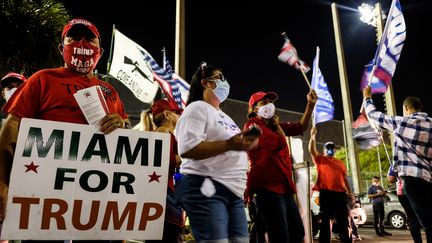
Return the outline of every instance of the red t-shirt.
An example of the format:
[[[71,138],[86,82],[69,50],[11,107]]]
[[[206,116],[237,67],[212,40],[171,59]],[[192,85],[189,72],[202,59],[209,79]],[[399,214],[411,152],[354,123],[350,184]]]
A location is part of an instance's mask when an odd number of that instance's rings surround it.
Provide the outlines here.
[[[90,79],[67,68],[57,68],[40,70],[34,74],[25,82],[20,86],[10,101],[4,106],[3,110],[7,113],[9,113],[21,118],[32,118],[46,120],[75,123],[84,124],[88,124],[73,95],[79,90],[93,86],[99,85],[104,95],[110,113],[117,113],[124,119],[129,118],[125,112],[123,104],[114,88],[109,84],[94,77]]]
[[[262,131],[259,141],[258,146],[253,149],[248,151],[248,155],[250,162],[250,169],[248,173],[247,188],[247,193],[253,193],[259,189],[263,189],[279,193],[289,193],[294,194],[296,191],[292,173],[292,162],[287,142],[285,137],[270,129],[265,122],[258,118],[252,117],[245,125],[246,128],[253,124],[259,127]],[[300,123],[291,123],[279,123],[286,136],[291,136],[302,135],[302,128]]]
[[[347,171],[343,161],[337,159],[333,157],[325,156],[321,155],[321,154],[314,158],[314,162],[317,168],[318,176],[317,181],[314,187],[314,190],[318,190],[322,189],[327,190],[339,192],[346,192],[347,190],[345,183],[345,178],[347,175]]]

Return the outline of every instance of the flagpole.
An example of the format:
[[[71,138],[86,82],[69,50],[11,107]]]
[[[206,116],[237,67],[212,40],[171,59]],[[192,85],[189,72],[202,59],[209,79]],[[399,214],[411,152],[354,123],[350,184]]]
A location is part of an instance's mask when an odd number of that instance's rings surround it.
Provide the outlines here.
[[[111,40],[110,46],[109,57],[107,63],[107,67],[106,74],[110,73],[109,72],[112,59],[113,48],[114,44],[115,27],[115,24],[113,24]]]
[[[166,70],[166,50],[164,46],[162,50],[163,58],[163,69]]]
[[[317,45],[316,52],[316,68],[314,65],[313,70],[313,76],[317,77],[316,76],[317,74],[315,73],[316,71],[319,67],[319,60],[320,50],[318,46]],[[316,125],[315,112],[316,114],[317,105],[316,107],[315,105],[314,110],[312,114],[312,126],[315,127]],[[311,86],[310,89],[312,89]]]
[[[303,69],[300,68],[300,70],[309,88],[312,89],[312,88],[308,79],[306,75],[303,70]]]

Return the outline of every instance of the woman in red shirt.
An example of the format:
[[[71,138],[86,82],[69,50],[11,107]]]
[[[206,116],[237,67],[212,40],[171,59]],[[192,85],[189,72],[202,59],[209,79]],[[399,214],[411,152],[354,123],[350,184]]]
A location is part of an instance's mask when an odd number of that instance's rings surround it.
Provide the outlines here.
[[[256,126],[261,130],[261,134],[258,146],[248,151],[248,155],[250,162],[250,169],[248,174],[247,187],[247,197],[255,196],[257,204],[260,210],[267,228],[270,242],[290,242],[298,243],[302,242],[305,234],[303,224],[294,197],[296,190],[292,175],[292,163],[286,137],[300,135],[307,129],[317,98],[315,91],[311,90],[307,95],[307,105],[304,113],[300,121],[295,123],[289,122],[279,122],[279,118],[274,115],[275,107],[273,103],[277,98],[277,94],[273,92],[264,92],[260,91],[255,93],[250,97],[248,119],[245,128],[252,126]]]

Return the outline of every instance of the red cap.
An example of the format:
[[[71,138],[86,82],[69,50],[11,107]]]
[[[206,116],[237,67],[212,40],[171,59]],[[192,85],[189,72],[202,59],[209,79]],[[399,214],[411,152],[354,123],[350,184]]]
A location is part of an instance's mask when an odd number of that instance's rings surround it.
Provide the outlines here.
[[[71,28],[78,24],[86,26],[94,35],[96,37],[100,38],[100,35],[98,31],[96,26],[90,22],[84,19],[80,18],[75,18],[77,19],[73,19],[66,24],[63,29],[62,36],[62,41]]]
[[[168,102],[170,101],[166,100],[162,99],[164,100],[159,100],[154,103],[151,108],[152,114],[155,116],[167,110],[174,112],[180,115],[183,110],[180,108],[176,106],[178,105]]]
[[[25,76],[21,74],[13,72],[9,72],[1,79],[0,86],[6,86],[8,82],[15,81],[13,80],[24,82],[27,80]],[[19,80],[16,80],[17,79]]]
[[[249,100],[249,107],[253,107],[255,103],[256,103],[261,100],[265,98],[269,98],[273,101],[277,99],[278,97],[278,95],[274,92],[266,92],[260,91],[251,95],[250,99]]]

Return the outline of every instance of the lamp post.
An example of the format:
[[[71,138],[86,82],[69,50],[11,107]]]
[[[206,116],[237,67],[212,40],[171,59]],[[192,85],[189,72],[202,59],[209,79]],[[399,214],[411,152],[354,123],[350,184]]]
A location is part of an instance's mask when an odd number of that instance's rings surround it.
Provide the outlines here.
[[[360,20],[366,23],[375,27],[378,45],[381,38],[383,30],[383,20],[386,16],[382,12],[381,3],[377,2],[374,7],[364,3],[358,7],[358,9],[361,15]],[[386,107],[386,111],[388,115],[392,116],[396,115],[395,105],[392,85],[390,82],[384,96]],[[392,141],[393,144],[393,137],[391,137]]]

